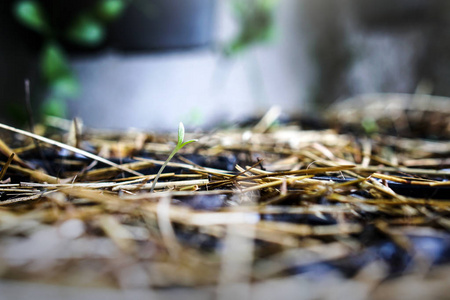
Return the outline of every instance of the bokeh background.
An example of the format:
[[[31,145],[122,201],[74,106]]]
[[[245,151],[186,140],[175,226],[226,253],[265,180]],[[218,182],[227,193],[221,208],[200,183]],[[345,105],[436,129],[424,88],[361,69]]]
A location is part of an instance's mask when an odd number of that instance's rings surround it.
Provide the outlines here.
[[[313,0],[227,0],[143,0],[57,1],[53,0],[17,1],[9,0],[0,2],[0,121],[20,125],[26,120],[24,79],[31,81],[31,100],[35,118],[42,120],[49,114],[65,118],[79,117],[90,127],[120,129],[134,127],[153,130],[174,130],[180,120],[188,127],[207,129],[261,115],[271,107],[277,104],[286,116],[320,115],[333,103],[356,95],[368,93],[424,93],[450,97],[450,2],[446,0]]]

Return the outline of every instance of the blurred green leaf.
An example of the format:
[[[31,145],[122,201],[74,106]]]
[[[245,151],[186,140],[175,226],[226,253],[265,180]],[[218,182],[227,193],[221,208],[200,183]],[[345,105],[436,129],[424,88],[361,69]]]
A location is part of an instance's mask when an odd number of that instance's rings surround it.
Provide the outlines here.
[[[259,0],[259,7],[267,12],[272,11],[276,6],[278,4],[279,0]]]
[[[125,9],[127,5],[125,0],[101,0],[97,5],[95,10],[97,17],[101,20],[105,22],[109,22],[114,20],[121,16]]]
[[[43,10],[41,6],[37,1],[29,0],[23,0],[15,3],[14,8],[14,14],[19,21],[23,24],[36,31],[42,33],[49,33],[49,27],[48,23],[45,18]]]
[[[77,96],[79,92],[79,84],[75,77],[71,74],[66,74],[66,75],[59,78],[51,82],[50,83],[50,88],[53,93],[58,96],[63,97],[67,97],[72,98]]]
[[[90,15],[85,14],[77,18],[73,24],[69,28],[67,32],[67,37],[73,42],[83,46],[88,46],[93,47],[97,46],[103,42],[106,34],[104,26],[100,22]]]
[[[361,122],[361,125],[366,133],[367,134],[373,134],[377,132],[379,132],[380,129],[375,119],[369,117],[365,117]]]
[[[44,77],[47,81],[51,82],[65,76],[70,73],[70,69],[69,64],[61,48],[57,44],[53,42],[49,42],[43,47],[41,59],[41,70]]]
[[[79,91],[79,84],[71,70],[69,63],[61,48],[55,42],[49,42],[43,48],[41,60],[41,67],[43,76],[47,81],[51,92],[60,97],[75,97]]]
[[[232,56],[241,52],[256,44],[270,41],[275,35],[275,13],[276,5],[280,0],[260,0],[248,1],[236,0],[232,2],[235,14],[240,27],[238,33],[234,39],[224,48],[225,54]]]
[[[42,103],[41,108],[41,114],[44,115],[49,115],[64,118],[67,116],[67,107],[66,103],[63,99],[51,97],[47,99]]]

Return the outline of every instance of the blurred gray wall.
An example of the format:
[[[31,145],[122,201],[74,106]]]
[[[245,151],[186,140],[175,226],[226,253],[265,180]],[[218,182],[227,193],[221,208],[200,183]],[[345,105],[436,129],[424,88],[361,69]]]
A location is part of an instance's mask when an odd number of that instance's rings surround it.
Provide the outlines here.
[[[323,107],[336,100],[363,93],[413,93],[419,85],[428,87],[428,92],[443,96],[450,96],[450,0],[346,0],[338,1],[316,0],[314,1],[304,1],[307,21],[305,23],[313,34],[311,39],[312,59],[317,71],[310,100],[318,108]]]
[[[96,58],[79,58],[73,60],[73,65],[81,79],[83,90],[80,100],[72,106],[73,116],[81,116],[87,125],[112,128],[117,127],[125,128],[131,126],[159,129],[175,129],[179,121],[183,121],[186,125],[208,127],[225,122],[230,122],[263,113],[273,105],[280,105],[290,112],[302,110],[307,98],[308,90],[312,78],[307,75],[310,68],[304,41],[298,35],[299,28],[298,15],[302,10],[300,1],[292,0],[283,0],[278,11],[278,34],[272,44],[256,47],[245,53],[226,60],[220,52],[210,49],[192,50],[144,55],[133,55],[129,56],[112,53]],[[228,2],[218,1],[217,39],[220,44],[231,38],[235,29]],[[117,111],[109,111],[109,107],[119,107]]]
[[[334,101],[362,93],[383,92],[413,92],[421,82],[427,82],[432,93],[450,97],[450,12],[448,0],[281,0],[277,14],[278,36],[272,44],[258,46],[232,59],[224,59],[217,50],[207,49],[127,55],[111,52],[97,56],[73,58],[72,64],[81,81],[82,92],[78,100],[70,103],[72,116],[80,116],[88,126],[108,128],[124,128],[133,127],[174,130],[180,120],[187,125],[208,127],[262,113],[274,105],[279,105],[286,114],[297,114],[313,111],[319,113]],[[22,103],[24,77],[29,77],[37,83],[35,57],[22,48],[22,42],[16,41],[2,16],[0,31],[0,99],[4,118],[4,106],[6,102]],[[231,36],[235,28],[227,1],[218,1],[217,39],[219,44]]]

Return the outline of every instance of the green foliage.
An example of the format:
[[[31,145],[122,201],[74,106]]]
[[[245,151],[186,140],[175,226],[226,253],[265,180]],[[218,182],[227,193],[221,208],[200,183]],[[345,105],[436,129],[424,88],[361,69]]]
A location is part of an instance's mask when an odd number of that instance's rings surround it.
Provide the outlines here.
[[[229,55],[234,55],[243,51],[256,44],[266,42],[272,39],[275,34],[275,18],[274,14],[278,1],[279,0],[235,0],[233,3],[234,13],[238,23],[239,23],[239,31],[235,38],[225,48],[225,53]]]
[[[21,23],[29,28],[38,32],[42,34],[48,34],[50,29],[48,22],[45,17],[45,15],[41,6],[37,1],[29,0],[22,0],[15,3],[13,10],[15,16]]]
[[[93,47],[100,45],[105,39],[106,33],[106,29],[104,25],[100,21],[88,14],[83,14],[78,17],[71,25],[68,29],[66,35],[68,39],[77,44],[82,46]]]
[[[48,116],[66,117],[67,113],[67,106],[66,102],[59,98],[55,97],[51,97],[46,99],[40,108],[41,110],[41,114]]]
[[[123,0],[103,0],[98,2],[96,7],[95,8],[95,14],[98,18],[100,20],[104,22],[110,22],[115,20],[120,17],[126,8],[127,7],[127,3]]]
[[[54,81],[68,73],[70,69],[68,62],[62,50],[59,45],[54,42],[49,42],[44,45],[41,54],[41,72],[45,79],[49,81]]]
[[[46,17],[46,14],[41,4],[38,0],[17,0],[14,5],[13,12],[16,19],[25,26],[41,34],[44,40],[40,58],[41,74],[48,84],[49,92],[49,99],[46,100],[41,108],[41,112],[62,117],[66,115],[67,111],[65,101],[76,96],[80,89],[78,81],[70,66],[69,62],[61,46],[60,39],[66,40],[83,47],[95,47],[100,45],[105,40],[107,23],[115,20],[122,14],[130,0],[97,0],[86,10],[81,12],[70,22],[68,28],[60,28],[56,26],[52,27]]]
[[[377,123],[373,118],[367,117],[361,121],[361,125],[364,130],[366,134],[371,135],[375,133],[379,132],[380,129]]]
[[[41,72],[44,78],[47,82],[50,89],[49,93],[51,97],[58,97],[58,99],[62,99],[75,97],[79,91],[79,86],[78,82],[70,68],[70,67],[64,53],[57,43],[49,42],[42,48],[41,67]],[[61,116],[65,115],[65,111],[61,111],[61,114],[56,114],[55,109],[53,109],[53,115]],[[63,105],[58,106],[63,108]],[[57,107],[53,105],[54,108]]]
[[[80,89],[79,84],[77,80],[74,75],[70,74],[65,75],[67,76],[63,76],[54,81],[51,82],[51,86],[50,86],[53,93],[55,95],[62,98],[72,98],[78,95]]]
[[[184,126],[182,122],[179,123],[178,132],[178,138],[176,147],[174,149],[159,170],[152,184],[151,191],[152,193],[160,176],[165,168],[169,162],[178,151],[188,144],[197,141],[196,139],[189,140],[185,142],[184,141],[185,130]]]

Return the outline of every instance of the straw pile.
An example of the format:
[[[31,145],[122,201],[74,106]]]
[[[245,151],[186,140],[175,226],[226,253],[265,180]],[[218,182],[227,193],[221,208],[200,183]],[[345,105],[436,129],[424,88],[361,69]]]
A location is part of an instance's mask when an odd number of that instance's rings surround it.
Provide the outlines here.
[[[4,133],[1,148],[3,165],[0,176],[0,270],[1,278],[87,287],[144,288],[217,285],[224,286],[237,282],[250,285],[267,280],[303,276],[313,283],[331,277],[365,284],[368,291],[406,274],[418,274],[425,277],[433,270],[442,268],[450,259],[450,202],[449,161],[450,143],[376,135],[366,137],[338,133],[332,130],[303,130],[295,125],[270,127],[262,122],[253,127],[219,130],[211,133],[187,134],[200,140],[184,148],[169,164],[152,193],[150,187],[156,173],[174,146],[176,136],[131,132],[123,134],[76,130],[76,124],[67,132],[49,132],[35,135],[2,125]]]

